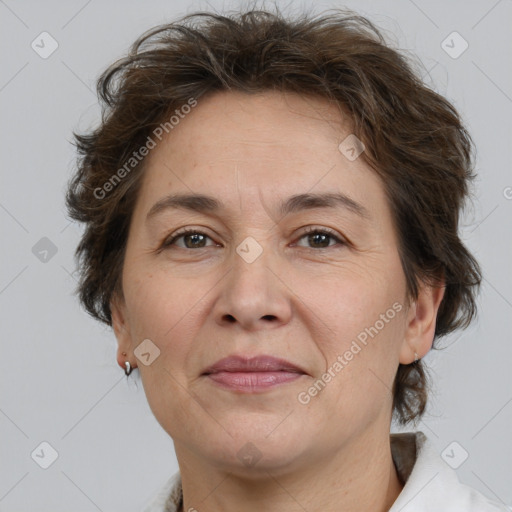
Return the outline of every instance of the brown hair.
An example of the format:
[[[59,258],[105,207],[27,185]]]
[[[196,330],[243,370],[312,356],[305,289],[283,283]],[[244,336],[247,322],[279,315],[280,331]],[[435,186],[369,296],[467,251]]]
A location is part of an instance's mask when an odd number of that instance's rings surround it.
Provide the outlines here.
[[[338,10],[316,18],[308,15],[287,19],[277,9],[273,13],[255,10],[227,15],[200,12],[188,15],[175,22],[157,27],[143,34],[133,45],[128,55],[112,64],[99,78],[97,88],[102,105],[102,120],[100,126],[86,134],[73,133],[79,155],[77,172],[70,182],[66,198],[70,217],[85,224],[85,230],[76,251],[80,272],[79,297],[86,310],[97,319],[111,325],[110,301],[117,296],[122,297],[121,274],[130,222],[144,165],[143,159],[126,172],[126,163],[147,141],[148,136],[182,106],[215,91],[234,90],[248,93],[275,90],[315,95],[327,99],[349,114],[353,124],[352,131],[366,146],[362,157],[383,179],[399,240],[399,248],[409,299],[416,299],[421,282],[435,284],[445,279],[445,295],[438,311],[435,339],[469,324],[476,312],[475,295],[481,280],[480,267],[458,237],[459,214],[469,193],[468,186],[473,177],[472,141],[453,105],[422,83],[400,52],[388,46],[378,29],[368,20],[349,11]],[[394,412],[400,424],[419,418],[424,412],[427,399],[426,375],[421,362],[399,366],[394,385]],[[112,179],[116,170],[120,179],[114,183]]]

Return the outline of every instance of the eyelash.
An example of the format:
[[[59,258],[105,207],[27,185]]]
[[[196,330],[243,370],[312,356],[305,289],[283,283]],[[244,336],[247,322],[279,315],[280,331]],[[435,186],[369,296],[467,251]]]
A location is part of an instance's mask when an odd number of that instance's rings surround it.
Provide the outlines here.
[[[319,228],[311,226],[304,231],[298,239],[299,240],[310,234],[314,233],[326,235],[335,240],[341,246],[347,245],[347,242],[339,237],[336,232],[327,228]],[[207,234],[197,229],[188,228],[174,234],[169,238],[165,239],[160,249],[165,249],[174,244],[178,239],[190,234],[196,234],[205,236],[211,239]],[[320,249],[327,249],[335,246],[321,247]],[[180,249],[191,250],[195,250],[193,249],[180,247]],[[316,250],[320,250],[317,248],[309,247],[309,249]],[[207,247],[201,247],[198,249],[204,249]]]

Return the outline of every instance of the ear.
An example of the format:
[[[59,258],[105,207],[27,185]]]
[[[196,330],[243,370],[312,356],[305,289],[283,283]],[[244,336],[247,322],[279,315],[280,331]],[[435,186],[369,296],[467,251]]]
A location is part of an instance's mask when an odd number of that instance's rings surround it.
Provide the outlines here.
[[[113,329],[118,342],[117,357],[117,362],[121,368],[125,369],[125,362],[128,360],[133,368],[137,366],[135,362],[136,360],[132,350],[132,341],[129,326],[127,319],[126,306],[123,298],[115,294],[110,303],[111,316]]]
[[[420,288],[417,299],[411,305],[407,314],[407,324],[399,358],[400,363],[406,365],[414,362],[416,352],[418,359],[422,358],[431,350],[434,339],[437,315],[442,300],[445,292],[445,284],[443,279],[434,286],[423,284]]]

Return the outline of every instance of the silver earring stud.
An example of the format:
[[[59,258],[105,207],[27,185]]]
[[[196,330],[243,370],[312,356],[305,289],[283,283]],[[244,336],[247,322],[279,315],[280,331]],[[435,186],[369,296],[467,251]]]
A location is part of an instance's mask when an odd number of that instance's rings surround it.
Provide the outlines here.
[[[126,361],[125,364],[125,372],[126,376],[129,376],[131,373],[133,369],[129,361]]]

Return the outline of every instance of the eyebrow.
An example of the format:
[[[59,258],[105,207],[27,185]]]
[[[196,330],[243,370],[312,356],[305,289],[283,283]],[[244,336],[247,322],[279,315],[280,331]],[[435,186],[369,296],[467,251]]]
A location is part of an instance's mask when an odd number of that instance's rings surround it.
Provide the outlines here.
[[[291,196],[281,203],[279,207],[279,212],[283,217],[289,214],[305,210],[321,208],[343,208],[355,214],[364,219],[370,219],[369,211],[362,205],[343,193],[304,193]],[[211,196],[200,194],[191,194],[175,193],[164,197],[155,203],[149,211],[146,217],[146,221],[165,210],[172,209],[183,209],[189,211],[203,213],[215,213],[225,208],[223,203],[217,199]]]

